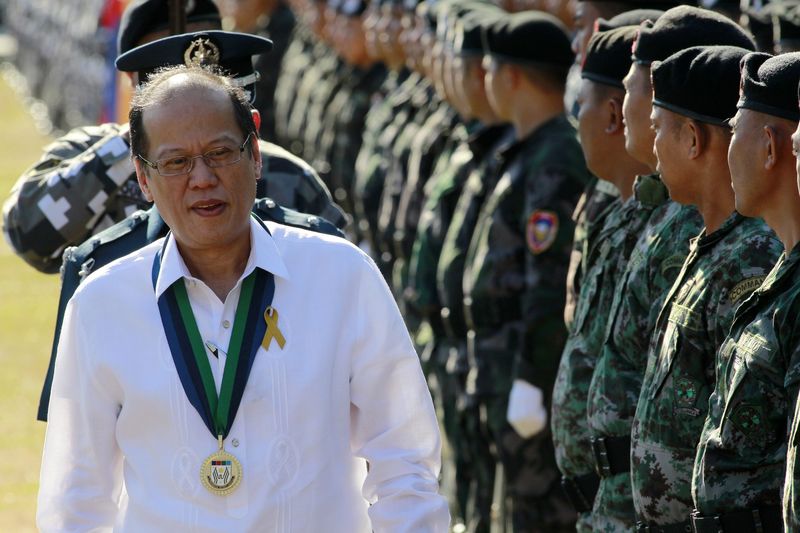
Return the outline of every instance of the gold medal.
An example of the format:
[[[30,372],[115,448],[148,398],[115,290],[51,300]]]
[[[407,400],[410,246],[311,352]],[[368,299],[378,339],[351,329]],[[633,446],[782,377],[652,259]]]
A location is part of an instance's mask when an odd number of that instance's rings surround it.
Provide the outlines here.
[[[236,457],[226,451],[223,446],[223,437],[219,434],[219,449],[205,460],[201,468],[200,475],[202,484],[212,493],[221,496],[225,496],[233,492],[238,486],[241,481],[242,473],[242,468],[240,463]]]

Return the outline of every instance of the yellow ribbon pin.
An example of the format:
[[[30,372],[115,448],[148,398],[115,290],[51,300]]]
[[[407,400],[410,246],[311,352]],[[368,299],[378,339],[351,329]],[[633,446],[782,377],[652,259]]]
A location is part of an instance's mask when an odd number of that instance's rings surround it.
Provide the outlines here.
[[[286,342],[285,338],[278,326],[278,322],[279,316],[278,311],[271,306],[268,306],[264,313],[264,317],[267,327],[265,334],[262,341],[261,346],[267,351],[273,338],[276,340],[280,348],[283,349]]]

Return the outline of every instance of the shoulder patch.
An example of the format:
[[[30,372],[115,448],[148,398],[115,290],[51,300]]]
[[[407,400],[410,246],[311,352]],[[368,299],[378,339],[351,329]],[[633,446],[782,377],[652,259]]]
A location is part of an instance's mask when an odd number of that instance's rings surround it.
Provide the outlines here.
[[[554,242],[558,232],[559,222],[557,214],[551,211],[539,210],[535,210],[528,219],[526,230],[526,238],[528,246],[532,253],[537,254],[541,253],[548,249]]]
[[[766,276],[756,276],[754,277],[748,278],[736,284],[731,290],[729,296],[730,302],[734,303],[748,296],[761,285],[766,278]]]

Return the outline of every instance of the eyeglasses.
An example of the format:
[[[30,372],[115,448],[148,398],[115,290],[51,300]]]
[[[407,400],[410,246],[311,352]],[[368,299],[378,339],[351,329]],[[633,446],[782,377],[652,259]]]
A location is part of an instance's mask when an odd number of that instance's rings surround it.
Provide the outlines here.
[[[188,174],[192,170],[195,159],[202,158],[207,166],[211,168],[217,168],[232,165],[239,162],[242,158],[247,145],[252,137],[252,133],[247,136],[242,144],[236,149],[224,146],[217,147],[203,154],[192,156],[187,156],[183,155],[160,159],[154,162],[149,161],[141,155],[136,156],[148,166],[156,170],[161,176],[166,177]]]

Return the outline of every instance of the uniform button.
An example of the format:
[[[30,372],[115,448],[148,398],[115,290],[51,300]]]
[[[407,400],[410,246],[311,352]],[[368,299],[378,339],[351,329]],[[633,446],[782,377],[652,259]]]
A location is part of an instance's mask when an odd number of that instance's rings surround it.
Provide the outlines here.
[[[231,325],[230,321],[226,320],[224,320],[222,324],[223,326],[223,328],[228,329]]]
[[[233,439],[232,439],[231,443],[233,447],[238,447],[239,445],[239,440],[235,438]]]

